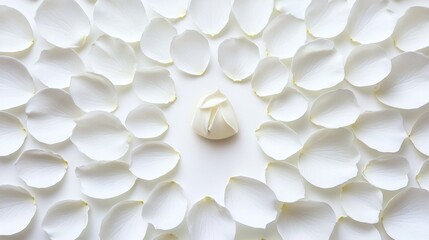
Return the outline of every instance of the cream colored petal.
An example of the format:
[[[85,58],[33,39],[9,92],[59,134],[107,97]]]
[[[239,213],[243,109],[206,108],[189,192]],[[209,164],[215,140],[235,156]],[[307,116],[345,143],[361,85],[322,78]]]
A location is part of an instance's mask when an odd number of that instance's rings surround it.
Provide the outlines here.
[[[139,41],[146,25],[148,21],[145,10],[141,0],[98,0],[94,7],[94,14],[93,12],[94,24],[105,33],[113,37],[118,38],[126,42],[135,42]]]
[[[23,152],[20,156],[15,163],[16,168],[18,177],[25,182],[28,186],[36,188],[47,188],[53,186],[62,180],[67,171],[68,165],[67,161],[63,159],[60,155],[47,150],[31,149]]]
[[[146,139],[155,138],[160,136],[166,132],[169,128],[169,125],[161,109],[155,105],[147,104],[142,104],[130,111],[126,119],[125,124],[126,128],[135,136],[139,138]]]
[[[429,162],[427,159],[422,165],[417,175],[416,176],[416,180],[418,184],[420,187],[421,188],[429,191]]]
[[[348,7],[348,4],[346,0],[313,0],[309,5],[306,10],[305,18],[305,22],[308,30],[310,34],[316,37],[325,38],[331,38],[336,36],[340,34],[345,29],[350,10]]]
[[[133,49],[127,44],[121,40],[109,37],[105,35],[96,40],[91,47],[88,57],[90,67],[93,72],[107,77],[114,85],[128,85],[133,81],[134,75],[137,68],[136,57]]]
[[[42,225],[42,229],[46,232],[50,239],[55,240],[62,240],[75,239],[79,237],[88,224],[89,212],[90,209],[89,204],[81,200],[65,200],[56,203],[48,209],[47,213],[43,219]]]
[[[429,113],[425,113],[420,116],[419,116],[417,120],[414,124],[410,133],[409,138],[417,150],[422,153],[429,156]]]
[[[380,82],[391,72],[392,66],[391,60],[388,58],[386,53],[384,49],[374,44],[369,45],[363,45],[355,47],[351,52],[347,58],[345,65],[345,77],[348,82],[354,86],[359,87],[365,87],[374,85]]]
[[[207,240],[231,240],[235,239],[236,228],[236,224],[228,210],[218,204],[215,200],[210,197],[205,197],[193,205],[188,214],[187,219],[187,223],[189,230],[189,240],[198,240],[202,239]]]
[[[85,44],[86,40],[90,33],[91,27],[88,17],[78,3],[74,0],[44,0],[38,8],[35,14],[35,20],[39,33],[45,40],[54,45],[63,48],[76,48]]]
[[[6,112],[0,112],[0,156],[7,156],[19,150],[22,146],[27,136],[27,132],[18,118],[11,114]]]
[[[176,19],[185,17],[188,7],[190,0],[148,0],[147,2],[152,9],[153,10],[162,16],[166,18],[172,19]]]
[[[288,163],[284,162],[270,162],[266,168],[265,175],[266,183],[274,192],[279,200],[283,202],[294,202],[299,200],[305,197],[305,191],[303,178],[300,174],[298,169],[294,166]]]
[[[185,217],[187,210],[188,203],[184,192],[180,185],[175,182],[171,181],[169,182],[162,182],[157,184],[150,194],[143,208],[142,216],[144,220],[152,224],[156,229],[163,230],[168,230],[174,228],[180,224]]]
[[[400,189],[407,186],[408,182],[408,174],[410,170],[409,162],[405,158],[401,156],[389,155],[382,155],[376,159],[370,161],[366,165],[361,175],[370,183],[376,187],[386,190],[393,191]]]
[[[101,240],[121,240],[125,239],[132,240],[140,240],[145,237],[148,225],[142,218],[141,214],[143,207],[143,201],[134,201],[126,200],[118,203],[113,206],[107,213],[104,217],[102,221],[100,229],[99,236]]]
[[[300,19],[304,19],[306,10],[308,6],[311,2],[311,0],[275,0],[275,6],[276,10],[281,12],[284,13],[289,13],[293,16]]]
[[[357,222],[349,218],[340,218],[335,226],[334,230],[329,240],[345,240],[343,239],[352,240],[382,240],[381,236],[379,232],[375,226],[368,224]]]
[[[152,240],[178,240],[180,239],[173,234],[171,233],[163,233],[165,234],[161,234],[153,238]]]
[[[360,114],[361,110],[356,98],[353,92],[349,90],[345,89],[339,89],[337,90],[331,91],[319,96],[314,102],[310,110],[310,118],[313,123],[320,126],[327,128],[335,128],[344,127],[352,124],[356,121]]]
[[[107,199],[119,196],[129,191],[135,183],[136,177],[129,171],[127,163],[119,161],[100,161],[77,167],[75,171],[76,176],[79,180],[82,193],[90,197],[98,199]]]
[[[429,39],[427,38],[427,34],[429,30],[429,8],[425,7],[416,6],[414,7],[410,7],[405,13],[398,21],[394,31],[392,37],[396,46],[400,49],[404,51],[415,51],[429,46]]]
[[[307,36],[307,32],[306,27],[303,20],[297,18],[289,14],[281,14],[272,20],[265,29],[263,33],[262,38],[265,44],[268,57],[269,56],[273,56],[281,58],[292,58],[300,47],[305,44]]]
[[[370,148],[371,148],[380,152],[384,152],[393,153],[399,151],[405,138],[407,138],[407,134],[404,128],[403,119],[400,113],[390,110],[381,110],[383,111],[367,112],[361,114],[353,126],[353,130],[356,137],[358,139]]]
[[[70,80],[73,75],[77,75],[85,72],[85,66],[82,60],[78,54],[74,50],[70,49],[54,48],[50,48],[52,49],[43,50],[33,68],[33,73],[37,79],[45,85],[50,88],[65,88],[70,86]]]
[[[273,11],[274,1],[275,0],[234,0],[232,11],[235,17],[241,28],[247,35],[252,36],[259,34],[265,27],[269,21],[271,15]]]
[[[12,235],[20,232],[24,230],[29,224],[33,218],[36,212],[36,203],[34,197],[26,190],[18,186],[10,185],[0,185],[0,235]]]
[[[225,190],[225,206],[230,212],[235,221],[253,228],[266,228],[266,225],[275,220],[277,213],[276,204],[277,206],[277,200],[273,191],[265,184],[255,179],[240,176],[230,178]]]
[[[170,72],[166,69],[158,67],[154,68],[136,72],[133,82],[133,87],[134,91],[139,98],[144,101],[149,103],[158,104],[170,104],[176,100],[176,94],[175,85],[173,80],[170,75]]]
[[[144,55],[158,62],[165,64],[170,63],[173,61],[170,55],[170,46],[173,39],[177,34],[177,31],[173,25],[163,18],[155,18],[147,25],[144,31],[140,40],[140,48]],[[158,0],[155,1],[158,2]],[[164,1],[170,1],[166,0]]]
[[[225,40],[219,45],[218,52],[218,62],[224,74],[229,78],[234,81],[239,82],[251,76],[255,70],[258,64],[260,58],[258,46],[249,40],[242,38],[230,38]]]
[[[253,90],[255,94],[261,97],[265,97],[274,95],[278,94],[282,92],[286,86],[289,80],[289,74],[290,76],[289,68],[281,62],[278,58],[274,57],[268,57],[261,60],[258,64],[253,75],[251,83]]]
[[[332,209],[328,204],[322,202],[304,201],[300,201],[298,202],[284,205],[277,218],[277,229],[284,240],[300,240],[304,239],[309,240],[315,240],[328,239],[332,232],[336,221],[335,214]]]
[[[29,23],[25,16],[22,13],[15,9],[7,6],[1,5],[0,8],[0,52],[17,52],[25,50],[31,47],[34,41],[33,32]]]
[[[308,106],[308,100],[300,93],[296,90],[292,88],[286,88],[286,90],[282,93],[273,97],[270,101],[268,105],[267,112],[269,116],[276,120],[280,121],[289,122],[294,121],[302,117],[306,113]]]
[[[40,91],[28,101],[25,111],[27,116],[27,128],[30,134],[40,142],[48,144],[53,144],[65,141],[72,135],[72,132],[76,124],[74,120],[81,116],[81,110],[77,107],[68,93],[59,89],[48,88]]]
[[[5,56],[0,56],[0,94],[1,98],[0,105],[0,110],[8,109],[20,106],[26,103],[34,94],[35,90],[35,86],[33,82],[33,79],[30,74],[25,65],[18,60],[14,58]]]
[[[214,36],[221,32],[228,22],[230,13],[232,8],[233,0],[219,0],[215,1],[209,0],[191,0],[189,8],[189,13],[195,25],[204,33],[209,35]]]
[[[126,154],[129,148],[129,144],[131,140],[131,135],[125,128],[117,117],[109,113],[96,111],[98,112],[91,112],[86,114],[76,121],[76,126],[73,131],[72,135],[70,139],[79,151],[83,153],[90,158],[96,160],[117,160]]]
[[[133,150],[131,154],[130,167],[130,171],[136,176],[141,179],[148,180],[153,180],[158,178],[168,173],[174,169],[178,163],[180,159],[180,155],[174,148],[167,144],[162,142],[148,142],[138,146]]]
[[[280,122],[274,121],[268,121],[261,124],[255,132],[259,145],[265,154],[272,158],[276,160],[284,160],[298,152],[302,148],[302,144],[300,139],[298,135],[294,130],[290,128],[285,124]]]
[[[313,185],[322,188],[332,188],[341,184],[351,179],[357,175],[358,170],[356,165],[360,159],[360,154],[355,147],[353,140],[354,138],[351,132],[343,128],[336,129],[323,129],[313,133],[302,148],[298,164],[298,167],[302,176]]]

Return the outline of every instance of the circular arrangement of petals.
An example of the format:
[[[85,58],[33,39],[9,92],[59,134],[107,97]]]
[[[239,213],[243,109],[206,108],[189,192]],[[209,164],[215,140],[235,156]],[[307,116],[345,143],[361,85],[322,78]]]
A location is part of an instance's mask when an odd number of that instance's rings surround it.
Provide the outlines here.
[[[117,117],[109,113],[97,111],[88,113],[76,120],[76,125],[70,138],[73,143],[78,149],[81,152],[90,158],[96,160],[116,160],[122,157],[128,152],[131,135],[125,128]]]
[[[85,42],[90,33],[91,27],[88,17],[78,3],[74,0],[44,0],[40,5],[35,14],[35,20],[39,33],[45,40],[54,45],[63,48],[76,48],[82,46]]]
[[[289,80],[289,68],[281,62],[278,58],[274,57],[268,57],[261,60],[258,64],[254,72],[251,83],[253,90],[257,96],[264,97],[272,96],[281,93],[285,88]]]
[[[382,240],[381,236],[377,229],[374,225],[357,222],[349,218],[340,218],[337,223],[329,240],[341,240],[345,239],[350,240]]]
[[[95,25],[105,33],[113,37],[121,39],[126,42],[136,42],[140,40],[144,29],[148,21],[144,7],[141,0],[99,0],[95,3],[93,16]]]
[[[267,108],[267,112],[269,116],[276,120],[280,121],[289,122],[297,120],[303,116],[307,112],[308,106],[308,102],[306,98],[300,93],[296,90],[292,88],[286,88],[282,93],[273,97],[270,101]]]
[[[29,100],[25,110],[27,117],[27,129],[32,136],[40,142],[48,144],[53,144],[65,141],[72,135],[72,132],[76,125],[75,120],[81,116],[81,110],[77,107],[69,94],[63,90],[52,88],[48,88],[40,91]]]
[[[122,201],[113,206],[107,213],[104,217],[102,221],[100,229],[99,236],[101,240],[120,240],[124,239],[135,240],[140,240],[144,238],[146,234],[148,224],[144,221],[141,215],[143,207],[143,201],[129,201]]]
[[[404,51],[415,51],[429,46],[429,40],[427,37],[427,33],[429,30],[429,8],[423,7],[410,7],[405,13],[398,21],[397,23],[392,37],[396,46],[400,49]]]
[[[335,47],[334,42],[326,39],[319,39],[308,43],[298,49],[293,59],[291,68],[293,76],[294,83],[298,86],[307,90],[314,91],[320,90],[333,87],[343,81],[345,74],[343,64],[343,59],[339,51]]]
[[[367,112],[361,114],[353,126],[353,130],[356,137],[358,139],[370,148],[371,148],[380,152],[393,153],[399,151],[403,142],[408,135],[404,128],[403,119],[400,113],[390,110],[381,110],[383,111]]]
[[[422,153],[428,156],[429,156],[429,112],[428,112],[421,115],[414,124],[410,134],[409,138],[417,150]]]
[[[225,190],[225,206],[230,212],[235,221],[251,227],[264,229],[270,223],[275,220],[277,213],[277,201],[275,193],[265,184],[255,179],[239,176],[241,177],[231,177]]]
[[[0,110],[8,109],[20,106],[26,103],[34,94],[35,90],[35,86],[33,82],[33,79],[30,74],[25,65],[18,60],[14,58],[5,56],[0,56],[0,94],[1,98],[0,105]]]
[[[298,152],[302,148],[302,144],[297,133],[282,122],[274,121],[268,121],[261,124],[255,132],[259,145],[265,154],[272,158],[276,160],[284,160]]]
[[[316,37],[325,38],[331,38],[336,36],[340,34],[345,28],[347,24],[347,20],[349,15],[349,11],[348,4],[346,0],[313,0],[309,5],[306,10],[305,15],[305,23],[310,34]]]
[[[272,13],[274,4],[274,0],[234,0],[232,10],[235,17],[241,28],[247,35],[252,36],[259,34],[264,28],[267,24],[269,20]]]
[[[143,207],[142,215],[144,220],[153,225],[157,229],[164,230],[168,230],[174,228],[180,224],[184,219],[186,214],[188,205],[186,197],[184,192],[181,186],[173,181],[168,182],[163,182],[159,183],[154,187],[147,200]]]
[[[337,129],[323,129],[316,132],[308,139],[302,148],[298,164],[299,171],[304,178],[313,185],[322,188],[332,188],[341,184],[356,176],[358,171],[356,164],[357,164],[360,159],[360,154],[355,147],[353,141],[354,138],[352,133],[342,127]]]
[[[213,36],[219,34],[226,25],[228,23],[230,14],[232,7],[232,0],[219,0],[215,1],[209,0],[191,0],[189,8],[189,13],[194,23],[203,33]]]
[[[392,68],[392,64],[385,51],[380,47],[374,44],[369,45],[364,45],[358,46],[352,50],[347,59],[345,65],[345,77],[348,82],[354,86],[359,87],[365,87],[374,85],[382,81],[390,72]]]
[[[289,13],[295,17],[300,19],[304,19],[306,10],[309,5],[311,2],[311,0],[276,0],[275,2],[275,6],[276,10],[277,10],[284,13]]]
[[[405,158],[401,156],[389,155],[382,155],[376,159],[369,161],[366,165],[362,173],[362,175],[369,183],[378,188],[386,190],[393,191],[406,187],[408,183],[408,174],[410,170],[409,162]]]
[[[344,89],[339,89],[324,94],[319,96],[314,102],[310,110],[310,118],[313,123],[320,126],[327,128],[335,128],[344,127],[353,124],[358,118],[361,112],[360,106],[358,104],[355,96],[352,91]]]
[[[203,75],[210,62],[210,47],[208,42],[206,38],[198,32],[194,30],[186,30],[180,34],[175,36],[172,41],[170,47],[170,54],[173,61],[176,67],[180,70],[191,75]]]
[[[417,173],[416,180],[417,182],[421,188],[429,191],[429,161],[426,160],[422,165],[420,169],[418,175]]]
[[[305,191],[303,178],[300,174],[298,169],[294,166],[288,163],[282,162],[270,162],[266,168],[265,175],[266,180],[266,184],[273,190],[276,195],[278,200],[284,202],[294,202],[299,200],[305,197]]]
[[[154,11],[166,18],[173,19],[183,18],[186,15],[189,3],[189,0],[148,0],[147,2],[152,9]]]
[[[170,75],[169,71],[163,68],[157,67],[154,68],[136,72],[133,82],[133,87],[134,91],[139,98],[144,101],[149,103],[158,104],[168,104],[174,102],[176,99],[176,94],[175,85],[173,80]]]
[[[429,223],[429,208],[428,204],[429,198],[429,192],[426,190],[414,188],[409,188],[399,193],[389,201],[383,212],[383,226],[389,236],[396,240],[408,240],[411,235],[414,240],[424,240],[429,238],[429,229],[426,227]]]
[[[17,170],[17,174],[28,186],[36,188],[47,188],[52,186],[56,184],[62,180],[67,171],[68,165],[67,161],[63,159],[60,155],[46,150],[31,149],[23,152],[17,160],[15,166]]]
[[[25,16],[22,13],[15,9],[7,6],[1,5],[0,8],[0,52],[17,52],[25,50],[29,48],[33,45],[34,38],[33,37],[33,32],[29,23]]]
[[[165,117],[161,109],[155,105],[147,104],[141,104],[129,112],[125,122],[126,127],[134,136],[139,138],[146,139],[155,138],[160,136],[168,130],[169,126]]]
[[[0,156],[7,156],[19,150],[23,144],[27,136],[27,133],[21,122],[18,118],[11,114],[6,112],[0,112]]]
[[[81,234],[88,224],[89,212],[90,209],[88,203],[81,200],[65,200],[54,204],[54,205],[49,208],[43,220],[42,224],[42,228],[47,234],[51,239],[61,240],[74,239],[78,238]]]
[[[109,199],[123,194],[131,189],[135,185],[136,178],[129,170],[128,164],[120,161],[100,161],[83,166],[77,167],[75,171],[77,177],[80,183],[82,193],[90,197],[98,199]]]
[[[0,185],[0,235],[12,235],[20,232],[24,230],[29,224],[33,218],[36,212],[36,205],[34,197],[30,193],[24,189],[18,186],[10,185]]]
[[[228,240],[235,239],[236,225],[231,215],[228,210],[218,204],[215,200],[210,197],[206,197],[201,200],[193,205],[188,214],[187,219],[187,223],[189,230],[189,239],[192,240],[207,239]]]

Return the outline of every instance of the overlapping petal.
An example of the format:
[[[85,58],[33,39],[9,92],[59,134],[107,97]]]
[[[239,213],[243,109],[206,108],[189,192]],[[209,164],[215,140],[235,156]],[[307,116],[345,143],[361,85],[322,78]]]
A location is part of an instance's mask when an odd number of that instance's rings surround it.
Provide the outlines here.
[[[18,118],[11,114],[6,112],[0,112],[0,156],[7,156],[19,150],[22,146],[27,136],[27,133],[21,122]]]
[[[349,10],[347,0],[313,0],[308,6],[305,13],[305,22],[308,30],[310,34],[316,37],[325,38],[331,38],[336,36],[340,34],[345,29],[350,10]]]
[[[362,175],[366,180],[374,186],[385,190],[394,191],[405,187],[408,183],[408,174],[410,170],[409,162],[405,158],[401,156],[389,155],[383,155],[379,157],[368,162],[363,170]]]
[[[414,124],[412,128],[410,135],[409,133],[409,138],[417,150],[422,153],[428,156],[429,156],[429,112],[428,112],[421,115]]]
[[[213,36],[219,34],[226,25],[228,23],[231,10],[233,4],[231,0],[219,0],[215,1],[209,0],[191,0],[189,8],[189,13],[195,25],[204,33]]]
[[[292,88],[286,88],[283,93],[275,96],[271,99],[268,105],[267,112],[269,116],[276,120],[280,121],[289,122],[294,121],[302,117],[306,112],[308,108],[308,101],[301,93],[296,90]]]
[[[147,2],[152,9],[153,10],[162,16],[166,18],[173,19],[182,18],[186,15],[189,3],[190,0],[148,0]]]
[[[173,80],[170,75],[170,73],[167,69],[157,67],[141,71],[136,72],[133,82],[133,87],[134,91],[139,98],[144,101],[149,103],[158,104],[168,104],[174,102],[176,99],[176,94],[175,85]]]
[[[274,95],[278,94],[282,92],[286,86],[289,80],[289,74],[290,76],[289,68],[284,64],[276,57],[268,57],[261,60],[258,64],[253,75],[251,83],[253,90],[255,94],[261,97],[265,97]]]
[[[429,161],[426,160],[422,165],[417,175],[416,176],[416,180],[420,187],[421,188],[429,191]]]
[[[350,218],[340,218],[337,222],[335,226],[334,230],[329,240],[341,240],[345,239],[350,240],[381,240],[381,236],[377,229],[374,225],[362,223],[355,221]]]
[[[429,19],[429,8],[425,7],[416,6],[414,7],[410,7],[398,21],[392,36],[394,40],[396,46],[400,49],[404,51],[415,51],[429,46],[429,41],[427,37],[427,32],[429,31],[429,27],[428,23]]]
[[[155,105],[147,104],[142,104],[130,111],[126,119],[125,124],[128,130],[136,137],[146,139],[159,137],[163,134],[169,129],[169,125],[161,109]]]
[[[31,47],[34,41],[33,32],[29,23],[25,16],[22,13],[15,9],[7,6],[1,5],[0,8],[0,52],[17,52],[25,50]]]
[[[306,10],[309,5],[311,2],[311,0],[275,0],[275,6],[276,10],[281,12],[284,13],[289,13],[295,17],[300,19],[304,19]]]
[[[263,30],[267,24],[269,20],[272,13],[274,4],[274,0],[234,0],[233,4],[232,11],[241,28],[247,35],[252,36],[259,34]]]
[[[284,202],[294,202],[299,200],[305,197],[305,191],[303,178],[300,174],[298,169],[294,166],[288,163],[282,162],[270,162],[266,168],[265,175],[266,180],[266,184],[274,191],[278,200]]]

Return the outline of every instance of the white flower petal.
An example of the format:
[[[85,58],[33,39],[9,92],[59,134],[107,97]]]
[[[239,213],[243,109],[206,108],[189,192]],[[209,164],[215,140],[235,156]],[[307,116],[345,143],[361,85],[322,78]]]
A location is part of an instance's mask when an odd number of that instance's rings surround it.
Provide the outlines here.
[[[392,68],[392,64],[386,53],[384,49],[374,44],[369,45],[363,45],[355,47],[350,53],[346,60],[345,67],[345,77],[348,82],[354,86],[358,87],[362,87],[371,86],[376,84],[382,81],[390,72]]]
[[[276,204],[277,206],[277,200],[273,191],[266,185],[258,180],[246,177],[231,177],[225,190],[225,206],[230,212],[234,220],[250,227],[257,228],[265,228],[267,224],[268,224],[275,220],[277,213]]]
[[[305,17],[305,22],[308,30],[310,34],[316,37],[325,38],[331,38],[336,36],[340,34],[345,28],[347,24],[347,20],[349,15],[349,11],[348,4],[346,0],[313,0],[308,6],[306,10]]]
[[[293,59],[291,68],[293,76],[294,82],[296,85],[307,90],[314,91],[330,88],[342,82],[345,76],[343,64],[343,59],[340,52],[335,48],[335,44],[331,40],[323,39],[319,39],[308,43],[301,47],[299,49]]]
[[[36,188],[45,188],[50,187],[56,184],[62,180],[67,171],[68,165],[67,161],[63,159],[60,155],[46,150],[32,149],[24,151],[16,161],[15,166],[17,170],[17,174],[28,186]]]
[[[221,68],[223,72],[226,76],[234,81],[241,81],[247,78],[252,75],[256,68],[258,64],[260,58],[258,46],[249,40],[245,38],[230,38],[225,40],[219,45],[218,52],[218,61]]]
[[[165,117],[162,111],[159,107],[149,104],[142,104],[130,111],[126,119],[125,124],[127,129],[135,136],[139,138],[146,139],[155,138],[160,136],[168,130],[169,126]]]
[[[143,207],[143,201],[131,201],[122,201],[113,206],[107,213],[104,217],[102,221],[100,229],[99,236],[101,240],[121,240],[125,239],[132,240],[140,240],[144,238],[146,234],[148,224],[143,220],[141,214]]]
[[[177,31],[173,25],[163,18],[155,18],[147,25],[144,31],[140,40],[140,48],[143,54],[155,61],[165,64],[170,63],[173,61],[170,55],[170,46],[173,39],[177,34]],[[180,1],[171,1],[175,3]],[[154,0],[154,2],[158,2],[158,0]]]
[[[429,238],[429,228],[427,227],[429,223],[429,205],[427,204],[429,201],[429,192],[423,189],[409,188],[399,193],[389,201],[383,212],[383,226],[389,236],[396,240],[409,240],[410,236],[414,240],[425,240]]]
[[[258,64],[253,75],[251,83],[253,89],[256,95],[261,97],[265,97],[274,95],[278,94],[282,92],[286,86],[289,80],[289,68],[281,62],[278,58],[274,57],[268,57],[261,60]]]
[[[264,31],[262,38],[265,44],[268,56],[275,56],[281,58],[292,58],[300,47],[306,42],[307,34],[306,25],[305,27],[304,21],[297,18],[291,15],[286,15],[282,14],[273,19],[267,26]]]
[[[417,121],[414,124],[410,133],[409,138],[417,150],[422,153],[428,156],[429,156],[429,112],[427,112],[418,117]]]
[[[74,48],[82,46],[86,42],[86,38],[89,36],[91,28],[88,17],[78,3],[74,0],[44,0],[40,5],[35,14],[35,20],[39,33],[45,40],[54,45],[63,48]]]
[[[22,13],[15,9],[7,6],[2,5],[0,8],[0,52],[17,52],[25,50],[29,48],[33,45],[34,40],[33,36],[33,32],[29,23],[25,16]]]
[[[394,191],[402,188],[408,185],[408,175],[410,168],[408,161],[403,156],[387,155],[383,155],[367,163],[361,175],[370,183],[374,186],[385,190]]]
[[[23,144],[27,136],[27,133],[21,122],[18,118],[11,114],[6,112],[0,112],[0,156],[7,156],[19,150]]]
[[[421,188],[429,191],[429,162],[427,159],[422,165],[420,169],[418,175],[417,173],[416,180],[417,182],[420,187]]]
[[[70,86],[70,82],[71,76],[80,74],[85,71],[85,66],[82,60],[78,54],[74,50],[70,49],[54,48],[50,48],[52,49],[43,50],[40,55],[39,59],[37,61],[34,65],[33,72],[36,78],[49,88],[65,88]]]
[[[429,8],[416,6],[417,7],[410,7],[405,13],[398,21],[392,36],[396,46],[400,49],[404,51],[415,51],[429,46],[429,39],[426,37],[429,30],[428,20],[429,22]]]
[[[148,21],[144,7],[141,0],[99,0],[95,3],[93,16],[95,25],[105,33],[115,38],[118,38],[126,42],[135,42],[139,41],[146,25]]]
[[[54,205],[49,208],[43,220],[42,224],[42,228],[48,235],[52,240],[62,240],[75,239],[79,237],[88,224],[89,212],[90,209],[88,203],[81,200],[65,200],[54,204]]]
[[[48,88],[40,91],[28,101],[25,111],[27,115],[27,128],[30,134],[40,142],[48,144],[53,144],[65,141],[72,135],[72,132],[76,124],[74,120],[81,116],[81,110],[77,107],[68,93],[60,89]]]
[[[195,25],[204,33],[213,36],[217,35],[225,27],[229,20],[229,16],[232,8],[232,4],[233,4],[231,0],[219,0],[215,1],[209,0],[191,0],[189,8],[189,13]]]
[[[322,188],[331,188],[339,185],[356,176],[358,171],[356,164],[357,164],[360,159],[360,155],[354,145],[352,133],[342,127],[337,129],[323,129],[316,132],[309,138],[302,148],[298,165],[301,175],[309,182],[313,185]]]
[[[30,193],[24,189],[18,186],[10,185],[0,185],[0,235],[12,235],[22,231],[28,226],[34,216],[36,212],[36,205],[34,197]]]
[[[377,43],[385,40],[391,36],[397,21],[397,17],[393,11],[387,8],[389,1],[387,0],[358,0],[353,4],[348,21],[348,30],[351,40],[363,44]]]
[[[88,55],[89,63],[93,72],[105,76],[115,85],[127,85],[131,83],[134,77],[135,72],[137,68],[136,57],[133,49],[126,43],[119,39],[111,38],[105,35],[97,39],[95,43],[92,46]]]
[[[353,92],[349,90],[345,89],[339,89],[337,90],[331,91],[319,96],[314,102],[310,110],[310,118],[313,123],[320,126],[327,128],[335,128],[344,127],[352,124],[356,121],[359,116],[361,112],[360,106],[358,104],[355,96]]]
[[[114,111],[117,107],[118,103],[118,97],[115,88],[111,82],[106,78],[104,76],[90,73],[80,75],[71,77],[70,90],[70,94],[77,106],[86,112],[97,111],[103,111],[110,112]]]
[[[400,113],[390,110],[381,110],[383,111],[367,112],[361,114],[353,126],[353,130],[356,137],[358,139],[370,148],[371,148],[380,152],[384,152],[393,153],[399,151],[405,138],[407,138],[407,134],[404,128],[403,119]]]
[[[173,19],[183,18],[186,15],[189,3],[190,0],[147,0],[147,2],[152,9],[153,10],[162,16],[166,18]]]
[[[277,219],[277,229],[283,239],[288,240],[303,240],[301,239],[312,240],[329,239],[329,237],[334,228],[336,220],[335,214],[332,209],[328,204],[322,202],[302,201],[284,205]]]
[[[381,240],[380,234],[375,226],[368,224],[357,222],[349,218],[340,218],[335,226],[334,230],[329,240],[345,240],[343,239],[352,240]]]
[[[173,234],[169,233],[164,233],[166,234],[161,234],[152,239],[153,240],[178,240],[180,239]]]
[[[0,56],[0,94],[1,98],[0,105],[0,110],[8,109],[20,106],[26,103],[34,94],[35,90],[35,86],[33,82],[33,79],[30,74],[25,65],[18,60],[14,58],[5,56]]]
[[[305,197],[305,191],[303,178],[300,174],[298,169],[294,166],[288,163],[284,162],[270,162],[266,168],[265,175],[266,180],[266,184],[273,190],[279,200],[283,202],[294,202]]]
[[[218,204],[215,200],[210,197],[205,197],[205,198],[194,204],[190,210],[188,214],[187,220],[187,224],[189,229],[189,240],[198,240],[202,239],[207,240],[232,240],[235,238],[236,228],[236,224],[228,210]]]
[[[77,167],[75,173],[80,183],[82,193],[90,197],[98,199],[109,199],[123,194],[131,189],[135,183],[136,177],[129,171],[129,167],[127,163],[119,161],[100,161],[83,166]]]
[[[180,185],[173,181],[168,182],[162,182],[157,184],[150,194],[143,208],[142,216],[144,220],[150,223],[157,229],[164,230],[168,230],[174,228],[180,224],[185,217],[187,211],[187,207],[188,203],[184,192]]]
[[[259,145],[265,154],[272,158],[276,160],[284,160],[298,152],[302,148],[302,144],[297,133],[292,129],[285,124],[281,122],[275,121],[268,121],[261,124],[255,132]]]
[[[148,180],[153,180],[162,176],[166,174],[174,169],[178,163],[180,159],[180,155],[174,148],[167,144],[162,142],[149,142],[141,145],[137,147],[132,151],[129,169],[136,176],[141,179]]]
[[[289,13],[293,16],[300,19],[304,19],[306,10],[308,6],[311,2],[311,0],[275,0],[275,9],[283,13]]]
[[[76,121],[76,125],[70,138],[74,145],[83,153],[92,159],[97,160],[116,160],[125,155],[129,148],[129,143],[131,139],[131,136],[116,116],[106,112],[91,112],[86,114]]]
[[[252,36],[259,34],[264,28],[267,24],[273,11],[274,0],[234,0],[233,6],[232,10],[235,17],[241,28],[247,35]]]
[[[280,121],[289,122],[294,121],[302,117],[306,113],[308,106],[308,102],[306,98],[300,93],[296,90],[292,88],[286,88],[286,90],[282,93],[273,97],[270,101],[268,105],[267,112],[269,116],[276,120]]]
[[[170,72],[166,69],[158,67],[154,68],[136,72],[133,82],[133,87],[134,91],[139,98],[144,101],[149,103],[158,104],[168,104],[174,102],[176,99],[176,94],[175,85],[173,80],[170,75]]]
[[[378,223],[380,213],[382,209],[383,199],[383,195],[381,191],[375,187],[367,183],[363,182],[354,182],[344,185],[341,189],[341,205],[348,216],[357,221],[364,223],[368,223],[373,224]]]

